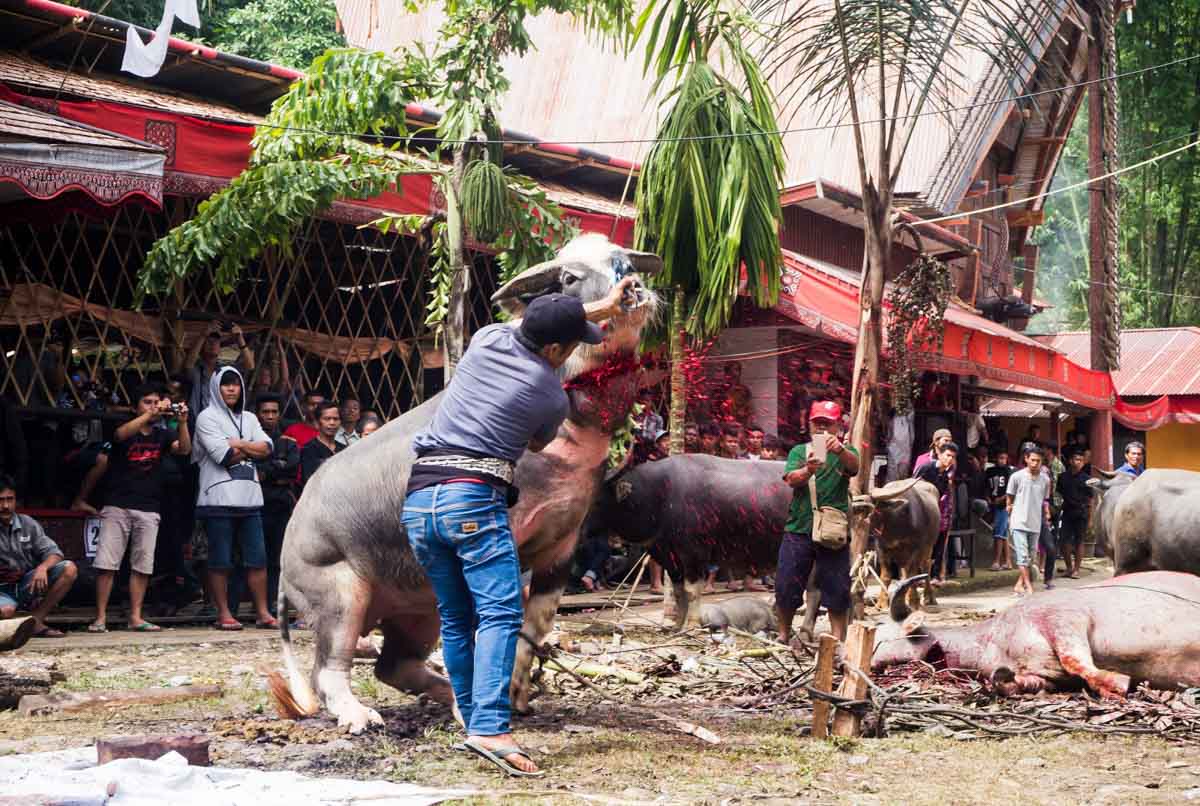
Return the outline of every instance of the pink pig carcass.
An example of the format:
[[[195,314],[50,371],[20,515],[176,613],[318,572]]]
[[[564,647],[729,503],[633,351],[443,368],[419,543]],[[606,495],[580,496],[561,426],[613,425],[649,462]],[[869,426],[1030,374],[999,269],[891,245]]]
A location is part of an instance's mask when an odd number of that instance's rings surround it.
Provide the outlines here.
[[[973,670],[1008,695],[1041,691],[1077,690],[1084,686],[1106,697],[1121,697],[1142,682],[1163,690],[1200,686],[1200,577],[1186,573],[1155,571],[1124,575],[1079,588],[1050,591],[1025,598],[992,618],[970,626],[944,627],[924,626],[922,614],[912,614],[905,600],[906,589],[923,578],[907,578],[892,597],[890,611],[892,622],[879,627],[872,665],[875,670],[918,659],[940,667]]]

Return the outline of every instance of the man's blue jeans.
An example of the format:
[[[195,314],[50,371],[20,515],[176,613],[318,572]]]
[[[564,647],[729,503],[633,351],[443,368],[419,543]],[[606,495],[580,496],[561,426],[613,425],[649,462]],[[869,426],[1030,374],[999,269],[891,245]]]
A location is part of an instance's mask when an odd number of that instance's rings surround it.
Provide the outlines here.
[[[456,482],[432,486],[407,495],[402,519],[414,554],[428,574],[438,601],[445,664],[457,702],[469,735],[488,736],[509,733],[510,705],[509,688],[513,670],[517,637],[523,620],[519,561],[508,519],[505,492],[483,484]]]

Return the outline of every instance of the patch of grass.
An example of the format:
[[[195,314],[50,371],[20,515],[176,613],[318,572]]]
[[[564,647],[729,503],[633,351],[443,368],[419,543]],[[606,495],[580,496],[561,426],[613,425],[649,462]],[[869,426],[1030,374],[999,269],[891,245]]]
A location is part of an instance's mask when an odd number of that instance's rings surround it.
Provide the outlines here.
[[[158,685],[159,681],[158,677],[140,673],[128,672],[106,674],[102,675],[92,671],[85,671],[70,674],[66,680],[56,685],[55,690],[80,692],[98,690],[126,690],[143,688]]]

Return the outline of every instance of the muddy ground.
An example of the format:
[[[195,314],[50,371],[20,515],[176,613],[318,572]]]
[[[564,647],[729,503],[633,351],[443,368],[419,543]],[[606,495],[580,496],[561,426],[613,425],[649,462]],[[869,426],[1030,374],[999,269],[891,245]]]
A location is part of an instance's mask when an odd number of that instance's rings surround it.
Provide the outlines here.
[[[479,802],[538,800],[582,802],[577,794],[610,802],[727,803],[758,801],[829,803],[1100,803],[1123,804],[1200,802],[1200,752],[1150,737],[1070,736],[968,740],[928,734],[898,734],[882,739],[815,741],[805,736],[811,713],[801,706],[747,715],[712,695],[685,702],[668,684],[656,691],[608,683],[620,701],[612,702],[571,681],[535,701],[537,714],[515,722],[519,737],[549,773],[539,782],[514,782],[450,748],[461,736],[447,709],[377,685],[368,662],[357,663],[353,675],[355,693],[383,714],[387,727],[359,736],[346,736],[327,718],[285,723],[275,717],[262,672],[278,665],[278,637],[251,630],[233,636],[195,627],[170,629],[159,635],[73,635],[60,645],[38,640],[21,654],[55,657],[68,678],[57,690],[132,689],[155,685],[218,682],[226,687],[222,698],[154,707],[127,707],[118,713],[33,717],[0,711],[0,754],[78,747],[107,736],[198,731],[211,736],[214,764],[303,771],[308,775],[382,779],[479,788]],[[668,643],[672,637],[649,626],[656,612],[626,621],[625,642]],[[705,727],[721,739],[712,745],[676,729],[678,719]],[[297,641],[302,659],[311,656],[310,639],[301,632]]]

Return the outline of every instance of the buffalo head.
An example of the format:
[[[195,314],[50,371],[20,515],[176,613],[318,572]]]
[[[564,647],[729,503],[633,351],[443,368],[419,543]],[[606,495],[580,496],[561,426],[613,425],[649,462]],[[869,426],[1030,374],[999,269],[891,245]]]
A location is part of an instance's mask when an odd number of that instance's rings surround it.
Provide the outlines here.
[[[1114,472],[1097,469],[1101,477],[1088,479],[1087,484],[1099,494],[1095,533],[1097,542],[1102,552],[1111,559],[1115,556],[1112,538],[1112,531],[1117,505],[1120,499],[1135,479],[1132,475],[1121,472]]]
[[[890,621],[877,625],[874,650],[872,658],[872,668],[877,670],[914,660],[930,660],[931,653],[936,654],[938,640],[924,627],[924,612],[912,611],[907,602],[909,590],[914,586],[925,581],[928,575],[922,574],[906,578],[892,594],[889,611]]]
[[[895,517],[903,514],[909,507],[907,493],[922,480],[914,478],[906,480],[891,482],[880,488],[872,488],[868,493],[855,496],[851,503],[852,511],[869,516],[878,512],[883,515]]]
[[[592,367],[614,352],[634,349],[639,341],[642,329],[657,313],[658,297],[642,284],[641,277],[662,270],[663,262],[657,255],[626,249],[593,232],[576,237],[567,243],[554,259],[531,267],[509,281],[492,296],[492,301],[512,316],[519,316],[531,299],[549,293],[561,293],[578,297],[586,304],[604,298],[615,284],[628,275],[634,278],[634,296],[625,312],[603,324],[607,334],[604,344],[593,347],[581,345],[574,355],[583,365],[568,368],[568,376]]]

